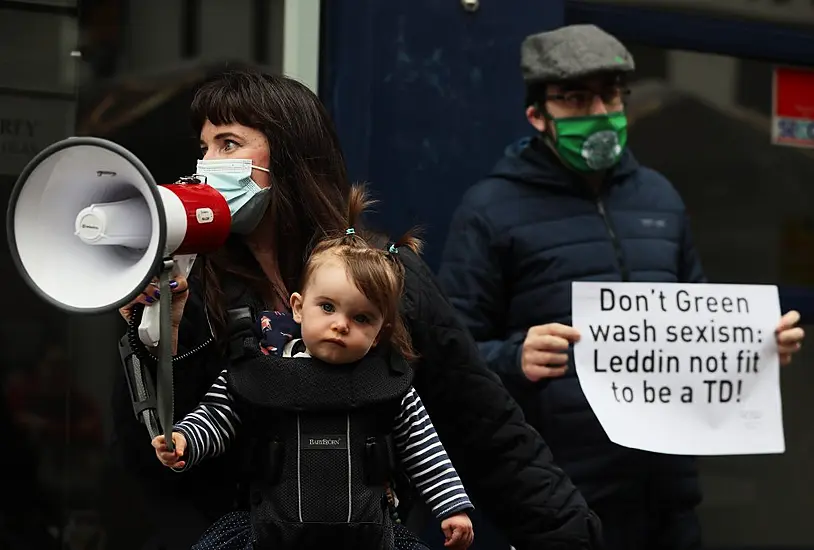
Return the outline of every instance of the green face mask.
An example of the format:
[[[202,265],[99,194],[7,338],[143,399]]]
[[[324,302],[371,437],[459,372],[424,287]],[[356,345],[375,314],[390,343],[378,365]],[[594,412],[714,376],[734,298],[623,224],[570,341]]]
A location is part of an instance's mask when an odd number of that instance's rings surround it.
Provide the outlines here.
[[[564,162],[577,171],[586,173],[600,171],[613,167],[619,160],[626,145],[627,135],[627,121],[624,111],[607,114],[556,119],[548,118],[549,122],[553,122],[556,133],[555,148]]]

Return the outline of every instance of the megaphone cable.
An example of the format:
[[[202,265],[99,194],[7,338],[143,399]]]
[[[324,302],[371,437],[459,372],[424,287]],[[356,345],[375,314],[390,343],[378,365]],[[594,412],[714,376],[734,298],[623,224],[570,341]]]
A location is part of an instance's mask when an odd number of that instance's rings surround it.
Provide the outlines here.
[[[120,343],[120,354],[125,371],[125,376],[130,392],[133,409],[136,417],[145,425],[151,439],[161,434],[163,429],[165,435],[173,430],[172,413],[168,416],[157,403],[173,405],[172,366],[196,354],[213,343],[214,339],[210,336],[201,344],[174,358],[170,356],[170,368],[161,368],[160,361],[148,350],[139,337],[138,330],[145,308],[142,304],[135,304],[129,320],[127,333]],[[160,301],[162,311],[170,312],[171,304],[166,305],[161,301],[165,295],[169,297],[172,292],[162,290]],[[150,365],[156,366],[156,375],[160,380],[157,388],[151,373]],[[165,376],[169,376],[171,383],[161,382],[162,370]],[[170,342],[172,337],[161,334],[161,341]]]

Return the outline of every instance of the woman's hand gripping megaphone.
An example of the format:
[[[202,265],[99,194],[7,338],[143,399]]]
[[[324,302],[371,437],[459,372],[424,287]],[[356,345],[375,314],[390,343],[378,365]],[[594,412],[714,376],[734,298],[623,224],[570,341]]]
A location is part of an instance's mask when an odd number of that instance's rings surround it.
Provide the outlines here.
[[[171,309],[171,322],[173,338],[172,345],[172,353],[176,355],[177,349],[178,329],[183,315],[183,311],[188,297],[188,284],[185,275],[179,273],[172,278],[170,285],[172,294]],[[143,304],[145,307],[145,315],[149,307],[158,306],[160,294],[158,284],[158,278],[155,278],[142,292],[137,298],[119,310],[122,317],[129,323],[132,315],[135,304]],[[157,351],[157,347],[148,347],[148,349]]]

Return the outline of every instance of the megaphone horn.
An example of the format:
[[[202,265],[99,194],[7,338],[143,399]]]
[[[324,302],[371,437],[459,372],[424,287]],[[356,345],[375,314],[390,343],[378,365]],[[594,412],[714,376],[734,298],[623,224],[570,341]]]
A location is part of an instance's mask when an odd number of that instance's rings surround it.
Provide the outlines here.
[[[119,308],[134,300],[158,275],[161,294],[160,303],[145,309],[138,333],[143,343],[153,346],[160,343],[159,362],[158,413],[166,434],[170,436],[172,427],[172,360],[169,337],[170,292],[168,284],[171,271],[187,275],[197,254],[209,252],[221,246],[229,236],[231,217],[226,199],[213,188],[193,178],[184,179],[174,184],[158,185],[142,162],[126,149],[111,141],[92,137],[74,137],[52,144],[40,153],[25,167],[12,191],[7,214],[7,233],[13,261],[26,283],[43,299],[60,309],[77,313],[101,313]],[[168,447],[173,447],[169,436]]]
[[[149,171],[137,157],[116,143],[95,137],[73,137],[53,144],[41,152],[25,167],[12,192],[7,214],[7,232],[13,261],[28,285],[46,301],[63,310],[80,313],[99,313],[120,308],[136,298],[160,272],[165,258],[209,252],[221,246],[228,237],[231,220],[228,205],[222,195],[208,185],[189,179],[166,185],[157,185]]]

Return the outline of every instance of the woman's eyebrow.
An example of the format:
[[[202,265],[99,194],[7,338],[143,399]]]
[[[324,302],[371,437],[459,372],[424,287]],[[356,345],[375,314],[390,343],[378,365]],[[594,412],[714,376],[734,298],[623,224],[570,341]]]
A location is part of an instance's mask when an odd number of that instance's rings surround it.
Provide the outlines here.
[[[219,140],[232,139],[236,139],[240,140],[244,139],[240,136],[232,132],[222,132],[224,133],[215,134],[214,139]]]

